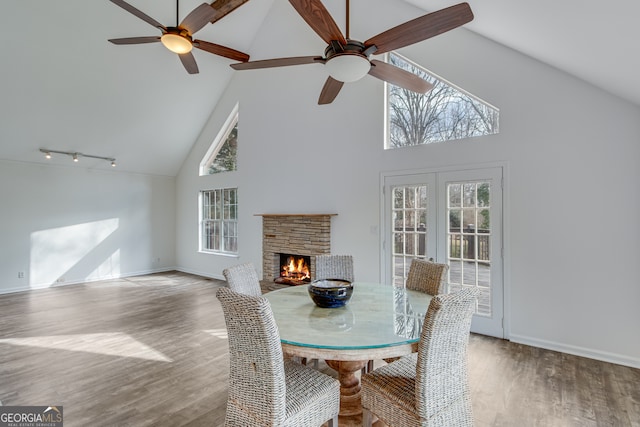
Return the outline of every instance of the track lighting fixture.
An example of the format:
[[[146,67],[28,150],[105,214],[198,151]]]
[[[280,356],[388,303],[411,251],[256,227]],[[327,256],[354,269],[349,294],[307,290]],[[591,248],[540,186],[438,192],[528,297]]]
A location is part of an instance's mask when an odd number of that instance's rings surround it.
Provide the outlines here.
[[[46,149],[40,149],[40,152],[44,153],[46,159],[52,159],[52,153],[66,155],[71,156],[74,162],[79,162],[79,157],[83,157],[99,159],[109,161],[112,167],[116,167],[116,160],[115,158],[99,156],[87,154],[76,152],[69,152],[61,151]]]

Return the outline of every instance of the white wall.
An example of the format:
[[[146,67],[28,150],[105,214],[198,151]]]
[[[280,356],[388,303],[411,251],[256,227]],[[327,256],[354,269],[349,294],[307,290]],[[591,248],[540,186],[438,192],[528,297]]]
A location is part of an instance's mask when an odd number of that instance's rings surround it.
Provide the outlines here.
[[[256,213],[301,212],[338,213],[333,220],[332,252],[353,254],[358,280],[379,280],[379,274],[380,180],[381,172],[498,162],[508,163],[506,219],[505,307],[508,338],[516,341],[640,367],[640,342],[638,338],[640,290],[637,263],[640,256],[640,191],[640,109],[564,73],[460,28],[401,51],[405,55],[501,109],[501,131],[498,135],[399,150],[383,151],[383,84],[370,76],[345,86],[334,103],[325,107],[315,104],[326,75],[321,66],[311,65],[265,70],[237,72],[183,166],[177,180],[177,264],[181,269],[220,278],[222,269],[238,262],[252,262],[261,270],[261,219]],[[238,259],[197,253],[197,196],[199,189],[239,187],[240,215],[240,253]],[[252,59],[286,56],[321,54],[325,44],[298,17],[287,2],[275,2],[251,50]],[[199,162],[236,102],[240,102],[238,171],[207,177],[196,176]],[[400,2],[358,1],[352,5],[352,37],[363,39],[424,13]],[[356,18],[365,9],[367,17]]]
[[[175,178],[90,170],[79,167],[64,167],[0,161],[0,267],[0,293],[127,276],[170,269],[175,266]],[[17,277],[19,272],[24,272],[24,278]]]

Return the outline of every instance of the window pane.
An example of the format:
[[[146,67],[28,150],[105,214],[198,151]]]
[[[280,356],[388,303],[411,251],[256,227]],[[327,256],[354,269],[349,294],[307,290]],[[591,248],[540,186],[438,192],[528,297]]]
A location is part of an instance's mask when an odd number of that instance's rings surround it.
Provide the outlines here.
[[[388,119],[388,131],[385,148],[394,148],[424,144],[498,133],[498,125],[499,111],[485,102],[442,80],[437,78],[422,67],[395,53],[390,53],[387,58],[389,63],[416,75],[431,83],[434,87],[425,94],[420,94],[386,82]]]
[[[460,258],[461,256],[461,236],[457,234],[453,234],[449,236],[449,257],[452,258]]]
[[[412,208],[416,206],[415,201],[415,189],[411,187],[410,187],[406,189],[404,208]]]
[[[490,183],[481,183],[478,186],[477,191],[478,207],[489,207],[490,199]]]
[[[478,224],[478,228],[479,232],[489,232],[490,230],[490,210],[488,209],[480,209],[478,212],[477,222]]]
[[[463,185],[463,206],[466,207],[475,207],[476,203],[475,202],[476,199],[475,194],[475,188],[476,188],[475,184],[471,184],[467,183]]]
[[[419,186],[421,187],[417,187],[416,192],[417,196],[416,197],[416,206],[417,208],[426,209],[427,207],[427,191],[426,186]]]
[[[404,252],[404,234],[402,233],[394,233],[394,253],[397,254],[403,254]]]
[[[462,201],[461,192],[461,185],[459,184],[450,184],[448,190],[449,188],[449,206],[452,207],[461,207],[461,199]]]
[[[396,209],[401,209],[404,205],[404,188],[394,188],[393,191],[393,201],[394,205],[393,208]]]
[[[461,216],[461,212],[463,212],[459,209],[452,209],[449,213],[449,227],[450,231],[460,232]]]
[[[394,229],[397,231],[404,231],[404,211],[394,211],[393,213],[393,217]]]

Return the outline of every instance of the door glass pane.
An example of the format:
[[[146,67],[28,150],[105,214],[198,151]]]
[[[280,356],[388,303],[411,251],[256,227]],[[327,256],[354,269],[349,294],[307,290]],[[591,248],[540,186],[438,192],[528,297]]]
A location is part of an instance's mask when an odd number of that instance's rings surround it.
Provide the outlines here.
[[[459,184],[450,184],[449,187],[449,197],[448,199],[449,207],[460,207],[462,198],[461,197],[461,185]]]
[[[415,257],[423,258],[427,256],[426,250],[427,232],[426,227],[428,215],[427,196],[427,185],[411,185],[409,186],[394,187],[392,191],[393,197],[392,219],[393,223],[393,284],[397,286],[404,286],[411,261]]]
[[[456,182],[447,184],[448,228],[448,243],[449,285],[451,291],[456,291],[466,287],[478,287],[481,291],[476,312],[480,316],[491,316],[491,301],[490,272],[491,262],[489,247],[491,233],[489,216],[490,208],[490,182]]]

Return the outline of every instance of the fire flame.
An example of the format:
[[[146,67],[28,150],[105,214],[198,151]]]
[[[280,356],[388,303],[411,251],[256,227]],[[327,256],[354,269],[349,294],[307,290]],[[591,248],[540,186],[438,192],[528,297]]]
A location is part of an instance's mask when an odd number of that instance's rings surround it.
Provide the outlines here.
[[[302,280],[306,279],[310,279],[310,273],[309,266],[305,262],[304,258],[300,257],[296,259],[295,257],[289,256],[286,264],[282,266],[281,277],[288,277],[297,279]]]

